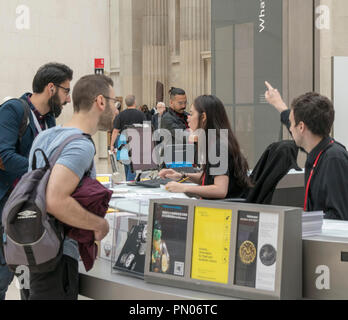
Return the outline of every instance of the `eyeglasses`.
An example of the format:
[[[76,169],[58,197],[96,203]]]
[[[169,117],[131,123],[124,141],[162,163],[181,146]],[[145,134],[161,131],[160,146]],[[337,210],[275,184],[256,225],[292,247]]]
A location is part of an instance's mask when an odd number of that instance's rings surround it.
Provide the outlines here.
[[[66,95],[68,96],[70,93],[70,88],[66,88],[59,85],[55,84],[55,86],[60,88],[64,90]]]
[[[104,98],[108,100],[112,100],[114,102],[115,106],[119,101],[115,98],[108,97],[103,95]]]

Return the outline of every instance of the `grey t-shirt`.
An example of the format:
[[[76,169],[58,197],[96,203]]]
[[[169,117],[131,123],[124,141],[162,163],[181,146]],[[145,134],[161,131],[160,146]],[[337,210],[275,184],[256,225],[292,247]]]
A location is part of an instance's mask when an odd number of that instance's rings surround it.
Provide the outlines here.
[[[72,171],[81,179],[90,168],[94,157],[95,151],[93,144],[86,137],[81,139],[73,140],[66,146],[64,148],[56,163],[57,164],[63,165]],[[39,134],[34,141],[29,156],[29,171],[31,171],[33,155],[33,152],[38,148],[42,149],[47,157],[50,158],[58,147],[66,139],[70,136],[84,133],[80,130],[75,128],[62,128],[60,125],[44,131]],[[78,260],[79,256],[78,246],[77,242],[67,237],[66,238],[63,245],[63,254]],[[36,152],[37,160],[37,167],[43,167],[45,164],[44,160],[40,152]],[[91,174],[92,179],[96,177],[96,173],[94,165]]]

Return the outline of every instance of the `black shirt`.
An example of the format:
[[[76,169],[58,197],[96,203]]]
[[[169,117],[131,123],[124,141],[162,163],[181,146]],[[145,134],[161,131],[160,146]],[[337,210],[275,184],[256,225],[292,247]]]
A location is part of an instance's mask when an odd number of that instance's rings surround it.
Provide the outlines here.
[[[204,175],[204,179],[203,184],[206,185],[214,185],[214,180],[216,176],[225,175],[229,177],[229,181],[228,190],[226,198],[243,198],[248,189],[246,186],[240,186],[237,182],[234,172],[234,168],[233,157],[231,154],[228,154],[227,164],[227,168],[224,168],[220,161],[216,164],[211,163],[208,155],[207,158],[207,163]],[[220,145],[217,141],[216,145],[216,153],[217,157],[221,157],[220,156],[219,148],[220,150]],[[220,167],[222,169],[218,172],[214,172],[214,168],[215,169]],[[228,150],[228,145],[223,149]],[[208,152],[215,152],[215,150],[211,150]]]
[[[114,123],[114,129],[118,129],[121,133],[125,128],[127,126],[135,124],[142,124],[145,120],[146,122],[146,117],[144,113],[136,109],[127,109],[123,111],[115,118]]]
[[[324,219],[333,219],[348,220],[348,153],[344,146],[335,141],[331,144],[332,138],[328,137],[322,140],[308,155],[305,167],[305,190],[314,163],[320,152],[324,150],[313,173],[309,188],[307,206],[307,211],[324,211],[325,214]],[[288,110],[283,112],[281,116],[282,122],[286,125],[286,120],[291,112]]]
[[[188,117],[188,113],[186,112],[182,113],[184,114],[179,114],[176,112],[171,108],[169,108],[167,112],[163,114],[161,121],[161,129],[165,129],[169,131],[171,135],[171,141],[166,141],[166,143],[170,144],[170,143],[174,144],[179,143],[179,144],[184,143],[187,141],[187,133],[186,129],[188,128],[188,123],[187,121]]]

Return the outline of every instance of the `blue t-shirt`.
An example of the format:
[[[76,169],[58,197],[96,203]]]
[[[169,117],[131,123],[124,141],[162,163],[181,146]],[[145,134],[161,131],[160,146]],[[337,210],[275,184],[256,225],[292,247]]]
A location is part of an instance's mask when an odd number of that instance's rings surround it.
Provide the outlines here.
[[[72,171],[81,179],[90,168],[94,158],[95,150],[92,142],[85,138],[80,138],[82,139],[73,140],[65,146],[56,163],[57,164],[63,165]],[[83,133],[82,131],[76,128],[62,128],[60,125],[42,132],[34,140],[29,157],[29,170],[31,172],[33,155],[35,149],[39,148],[43,150],[48,159],[52,156],[59,146],[70,136]],[[77,260],[79,259],[79,254],[77,242],[67,237],[66,238],[63,247],[63,254],[71,257]],[[44,160],[40,152],[36,152],[37,162],[37,167],[39,168],[44,166],[45,164]],[[92,179],[96,177],[96,173],[94,163],[91,175]]]

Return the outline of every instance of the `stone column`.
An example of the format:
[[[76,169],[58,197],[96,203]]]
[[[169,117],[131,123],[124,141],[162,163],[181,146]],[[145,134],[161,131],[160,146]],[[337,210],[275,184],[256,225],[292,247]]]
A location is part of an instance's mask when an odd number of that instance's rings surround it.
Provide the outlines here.
[[[205,92],[209,85],[205,83],[205,77],[206,79],[204,60],[201,53],[211,50],[210,40],[211,36],[211,12],[210,0],[180,0],[181,24],[180,23],[181,32],[180,54],[181,76],[181,84],[177,84],[177,86],[181,87],[187,92],[188,102],[192,103],[196,97],[209,92]]]
[[[122,89],[120,93],[123,97],[133,93],[136,97],[137,104],[142,104],[142,84],[143,80],[142,73],[142,25],[144,8],[144,0],[120,0],[119,5],[120,15],[119,13],[120,23],[119,21],[120,31],[120,83]]]
[[[156,81],[162,82],[164,86],[164,97],[167,97],[168,87],[168,56],[169,52],[168,39],[168,5],[167,0],[144,0],[145,4],[145,13],[143,19],[143,103],[148,105],[150,109],[156,105]]]

